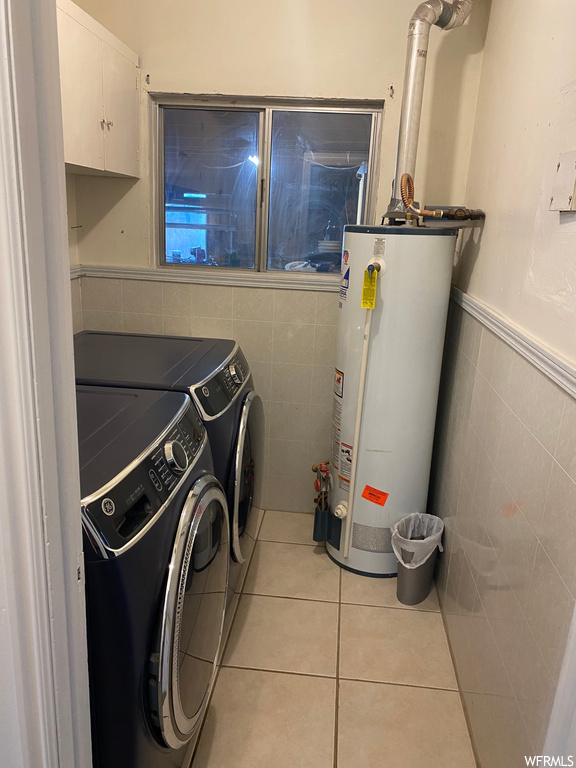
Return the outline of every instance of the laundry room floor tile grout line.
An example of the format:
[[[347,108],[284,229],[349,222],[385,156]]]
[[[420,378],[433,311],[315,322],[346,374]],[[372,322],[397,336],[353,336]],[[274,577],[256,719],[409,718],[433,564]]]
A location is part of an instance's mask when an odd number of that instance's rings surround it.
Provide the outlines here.
[[[259,538],[258,541],[260,542],[276,544],[288,544],[296,546],[302,546],[315,548],[319,545],[316,544],[310,544],[302,542],[298,542],[282,541],[266,539]],[[287,513],[290,514],[295,514],[293,513]]]
[[[349,601],[341,601],[341,605],[346,605],[370,608],[380,608],[394,610],[407,611],[411,613],[430,613],[440,615],[440,610],[417,608],[409,606],[404,607],[398,606],[379,605],[367,603],[360,603]]]
[[[333,680],[338,684],[343,681],[348,682],[368,683],[368,684],[393,686],[403,688],[407,688],[431,690],[442,691],[449,693],[459,693],[458,689],[436,686],[418,685],[411,683],[405,683],[390,681],[375,680],[340,676],[324,675],[307,672],[295,672],[287,670],[283,670],[249,666],[245,666],[230,664],[221,664],[220,668],[232,669],[275,674],[322,679],[325,680]]]
[[[341,632],[341,612],[342,604],[341,600],[342,592],[342,569],[340,569],[339,580],[339,594],[338,607],[337,630],[337,647],[336,670],[335,712],[334,723],[334,745],[333,768],[338,768],[338,747],[339,725],[339,714],[340,660]]]
[[[266,597],[278,599],[289,600],[294,600],[308,602],[320,603],[334,605],[338,605],[338,600],[330,600],[314,598],[308,598],[293,596],[282,595],[261,593],[251,592],[243,592],[242,595],[249,596],[262,597]]]
[[[267,597],[288,600],[293,600],[322,603],[335,605],[336,604],[366,608],[377,608],[389,610],[406,611],[410,613],[428,613],[440,616],[440,612],[432,609],[417,609],[408,607],[379,605],[335,600],[328,600],[320,598],[309,598],[296,596],[273,594],[257,592],[242,591],[241,595],[260,597]]]
[[[267,668],[229,664],[222,664],[220,668],[243,670],[254,672],[260,672],[272,674],[290,675],[290,676],[314,678],[319,679],[336,681],[336,675],[324,675],[316,673],[304,672],[295,672],[287,670],[283,670]]]
[[[439,686],[425,685],[420,685],[412,683],[366,679],[340,676],[338,679],[340,681],[365,683],[379,685],[387,685],[405,688],[423,689],[430,690],[444,691],[450,693],[454,693],[458,694],[459,690],[456,688],[448,688]]]

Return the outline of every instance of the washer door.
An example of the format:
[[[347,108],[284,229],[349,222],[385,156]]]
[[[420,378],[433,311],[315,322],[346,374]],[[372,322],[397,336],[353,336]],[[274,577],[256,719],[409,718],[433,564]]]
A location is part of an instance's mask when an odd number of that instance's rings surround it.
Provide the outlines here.
[[[229,526],[226,499],[219,482],[213,476],[206,476],[197,482],[188,495],[181,514],[168,569],[166,589],[158,627],[156,647],[151,656],[150,700],[152,720],[157,726],[166,745],[175,749],[180,748],[189,740],[202,720],[215,677],[222,638],[228,576]]]
[[[234,558],[238,563],[243,563],[247,556],[242,550],[242,537],[248,525],[253,505],[259,506],[261,493],[263,440],[264,436],[264,418],[262,402],[260,398],[254,391],[250,391],[246,396],[243,403],[239,424],[234,463],[234,507],[232,513],[232,550]]]

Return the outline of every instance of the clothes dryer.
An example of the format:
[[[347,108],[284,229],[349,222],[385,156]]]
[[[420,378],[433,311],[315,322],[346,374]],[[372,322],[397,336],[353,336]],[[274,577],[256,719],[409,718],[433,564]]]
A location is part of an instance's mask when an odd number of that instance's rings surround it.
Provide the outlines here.
[[[223,633],[229,558],[229,523],[225,493],[214,475],[207,433],[189,397],[181,393],[77,386],[77,403],[85,561],[88,649],[93,751],[95,768],[177,768],[188,765],[214,682]]]
[[[207,429],[213,455],[215,474],[226,490],[230,517],[231,567],[229,587],[230,602],[246,570],[241,566],[250,557],[260,516],[264,422],[262,401],[254,389],[252,376],[247,361],[237,343],[231,340],[97,332],[84,331],[74,337],[77,383],[180,391],[190,395]]]

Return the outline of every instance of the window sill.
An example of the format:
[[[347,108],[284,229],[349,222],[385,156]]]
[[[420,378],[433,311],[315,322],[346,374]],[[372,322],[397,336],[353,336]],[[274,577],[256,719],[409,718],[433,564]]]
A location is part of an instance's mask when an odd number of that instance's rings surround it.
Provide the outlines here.
[[[103,265],[75,265],[71,269],[71,279],[82,277],[90,277],[186,283],[225,286],[337,292],[340,285],[340,275],[336,274],[302,273],[294,272],[250,272],[246,270],[214,269],[200,269],[164,266],[152,268]]]

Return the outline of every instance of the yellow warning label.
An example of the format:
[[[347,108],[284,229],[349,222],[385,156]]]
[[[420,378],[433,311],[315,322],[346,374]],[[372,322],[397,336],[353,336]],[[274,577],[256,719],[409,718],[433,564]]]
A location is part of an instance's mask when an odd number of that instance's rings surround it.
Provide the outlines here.
[[[367,268],[364,272],[361,303],[361,308],[368,309],[374,309],[375,305],[377,278],[377,272],[375,269],[370,272]]]

